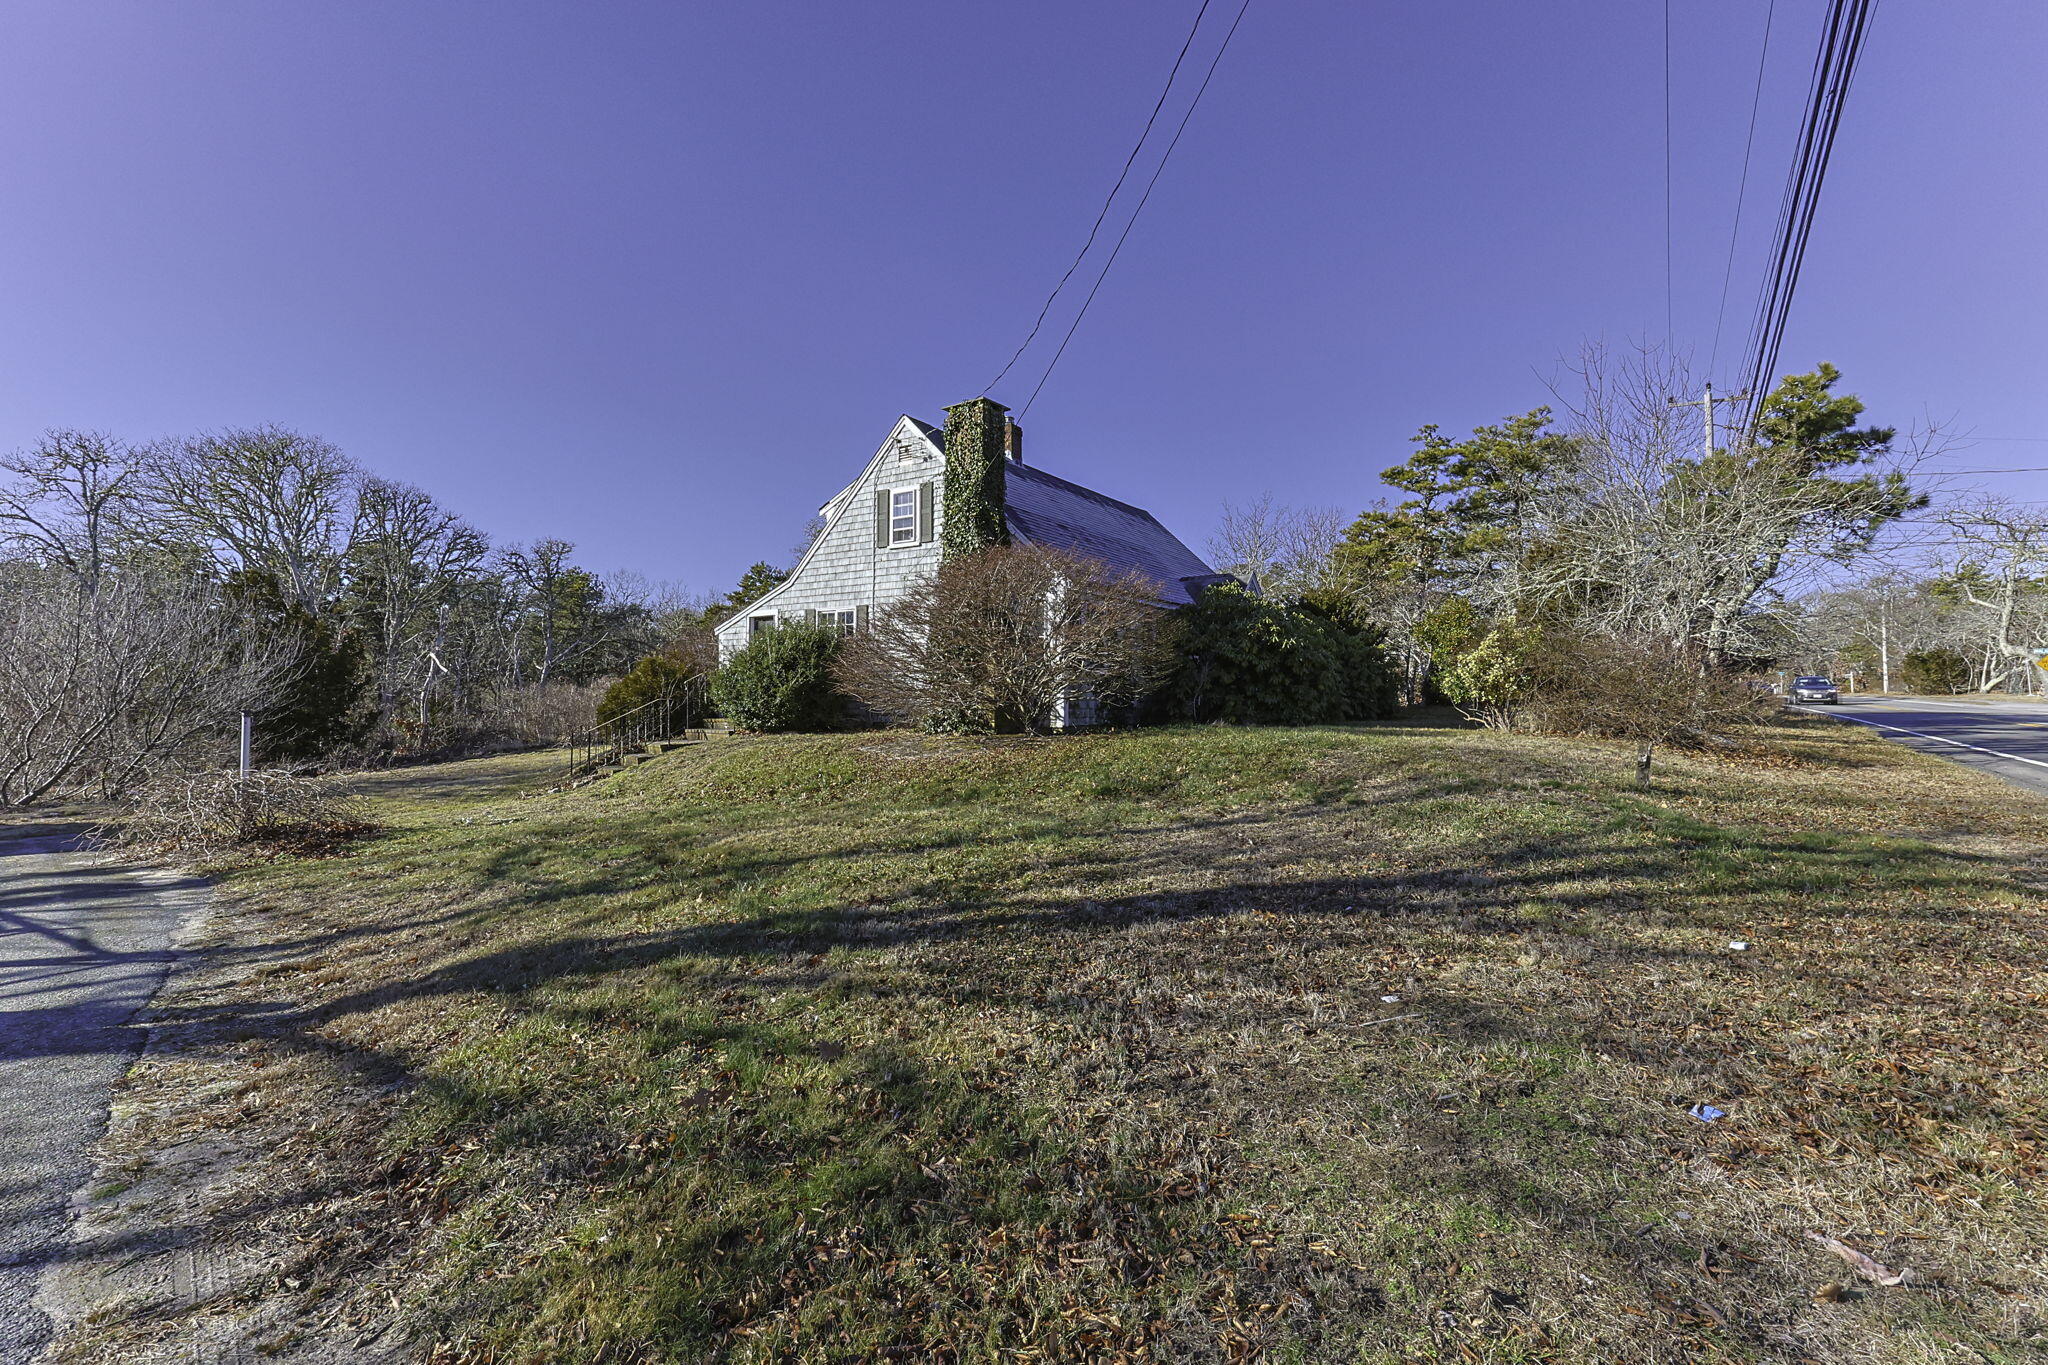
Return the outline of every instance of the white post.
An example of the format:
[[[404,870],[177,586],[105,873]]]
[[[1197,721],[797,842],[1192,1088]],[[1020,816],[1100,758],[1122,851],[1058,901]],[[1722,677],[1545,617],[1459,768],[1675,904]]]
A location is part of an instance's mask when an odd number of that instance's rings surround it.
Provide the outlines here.
[[[1889,653],[1888,618],[1888,597],[1880,601],[1880,656],[1882,676],[1881,689],[1886,694],[1891,693],[1891,670]]]
[[[252,764],[253,715],[244,710],[240,716],[239,774],[244,781],[250,776]]]
[[[1704,455],[1710,462],[1713,456],[1715,443],[1714,396],[1710,380],[1704,386],[1703,406],[1704,416]]]

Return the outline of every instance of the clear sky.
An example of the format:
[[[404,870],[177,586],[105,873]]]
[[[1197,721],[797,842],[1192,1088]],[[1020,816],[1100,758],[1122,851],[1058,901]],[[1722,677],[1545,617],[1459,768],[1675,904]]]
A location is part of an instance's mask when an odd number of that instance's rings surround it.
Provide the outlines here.
[[[418,483],[500,539],[571,538],[583,563],[721,590],[754,558],[782,559],[811,510],[855,472],[901,411],[927,417],[978,392],[1017,345],[1113,181],[1194,12],[1194,0],[534,3],[529,0],[12,0],[0,54],[0,448],[59,424],[110,429],[131,439],[266,420],[327,436],[377,472]],[[1361,509],[1424,421],[1460,430],[1543,402],[1542,376],[1585,341],[1665,334],[1664,7],[1656,0],[1255,1],[1094,310],[1025,422],[1032,462],[1148,507],[1199,548],[1222,502],[1256,496]],[[2048,438],[2047,6],[2035,0],[1885,0],[1838,146],[1783,357],[1788,369],[1832,359],[1884,420],[1940,419],[1988,436]],[[1672,0],[1676,341],[1703,366],[1712,343],[1766,0]],[[1717,379],[1733,380],[1824,8],[1820,0],[1780,0]],[[1951,468],[2048,464],[2048,439],[1984,442],[1950,457]],[[1219,0],[1189,62],[1197,75],[1237,3]],[[2048,499],[2048,474],[1980,480],[2019,496]],[[1021,405],[1049,347],[993,393]]]

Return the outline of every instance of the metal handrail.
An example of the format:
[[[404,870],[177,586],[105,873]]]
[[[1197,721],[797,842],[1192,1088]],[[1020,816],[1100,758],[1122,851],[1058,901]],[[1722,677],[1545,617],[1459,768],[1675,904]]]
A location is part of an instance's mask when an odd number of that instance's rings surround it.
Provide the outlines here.
[[[566,740],[571,778],[640,746],[673,737],[674,731],[689,729],[693,720],[701,719],[707,703],[708,675],[701,673],[690,676],[663,694],[596,725],[571,734]]]

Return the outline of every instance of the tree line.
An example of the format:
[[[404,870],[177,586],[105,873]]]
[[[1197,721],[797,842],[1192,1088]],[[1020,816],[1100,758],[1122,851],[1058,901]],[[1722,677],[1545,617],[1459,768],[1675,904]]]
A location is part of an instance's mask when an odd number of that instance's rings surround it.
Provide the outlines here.
[[[1915,472],[1935,450],[1929,439],[1864,421],[1865,407],[1828,364],[1782,379],[1740,429],[1707,432],[1687,367],[1655,348],[1617,355],[1595,347],[1581,354],[1549,404],[1457,437],[1427,425],[1413,439],[1415,451],[1381,478],[1406,497],[1351,517],[1260,502],[1228,509],[1210,551],[1217,565],[1287,600],[1337,596],[1386,630],[1408,703],[1450,701],[1491,724],[1630,734],[1651,740],[1696,737],[1753,708],[1759,682],[1782,672],[1856,673],[1871,686],[2039,690],[2032,652],[2048,642],[2048,511],[1978,499],[1936,503]]]
[[[102,432],[53,430],[32,448],[0,458],[0,804],[22,804],[68,788],[115,796],[161,768],[218,762],[242,711],[255,713],[259,759],[273,763],[343,754],[361,760],[547,738],[591,722],[598,684],[655,651],[707,669],[715,658],[709,624],[780,581],[780,570],[757,564],[733,592],[711,599],[628,575],[601,576],[575,562],[570,541],[499,544],[418,488],[367,472],[328,441],[270,425],[130,445]]]

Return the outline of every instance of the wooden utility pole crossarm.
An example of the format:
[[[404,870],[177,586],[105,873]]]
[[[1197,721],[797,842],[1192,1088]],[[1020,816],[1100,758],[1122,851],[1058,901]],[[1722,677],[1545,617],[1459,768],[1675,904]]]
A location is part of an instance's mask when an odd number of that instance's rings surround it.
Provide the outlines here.
[[[1703,396],[1697,400],[1691,399],[1670,398],[1666,401],[1670,407],[1687,406],[1697,401],[1703,409],[1703,450],[1706,458],[1711,459],[1715,451],[1715,429],[1714,408],[1717,403],[1737,403],[1747,400],[1750,395],[1748,389],[1733,395],[1715,395],[1710,381],[1705,384]]]

